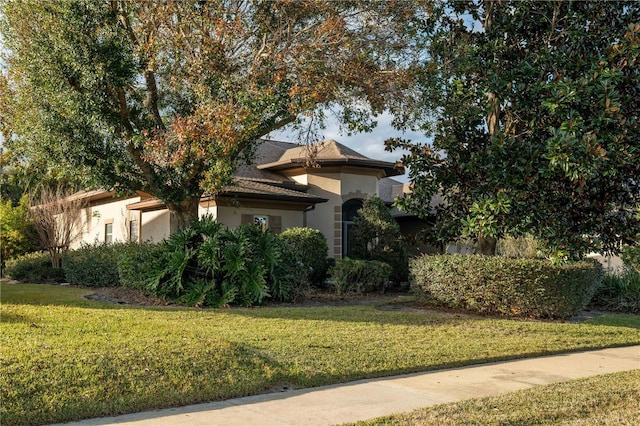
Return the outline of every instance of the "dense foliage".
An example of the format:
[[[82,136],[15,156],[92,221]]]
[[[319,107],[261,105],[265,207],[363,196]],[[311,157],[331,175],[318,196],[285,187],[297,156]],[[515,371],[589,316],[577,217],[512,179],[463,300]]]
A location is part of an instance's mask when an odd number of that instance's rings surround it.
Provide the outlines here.
[[[62,265],[66,279],[70,284],[79,285],[90,287],[108,287],[119,286],[120,282],[118,274],[118,261],[119,255],[127,244],[119,243],[96,243],[92,244],[83,244],[80,248],[66,252],[62,258]]]
[[[380,292],[384,291],[390,279],[393,272],[391,266],[383,262],[372,260],[365,260],[345,258],[336,260],[336,264],[331,268],[330,273],[336,294]]]
[[[420,125],[434,137],[430,145],[391,139],[389,148],[405,147],[410,151],[403,161],[410,171],[413,193],[403,199],[401,206],[424,217],[435,214],[437,222],[430,239],[445,243],[465,234],[481,242],[505,235],[533,234],[558,258],[579,257],[591,251],[616,252],[623,243],[635,240],[640,227],[636,209],[640,201],[640,127],[638,123],[640,112],[640,3],[616,1],[598,2],[574,1],[439,1],[443,13],[425,18],[425,64],[417,80],[418,87],[413,125]],[[483,243],[484,253],[492,254],[496,245]],[[433,196],[442,193],[442,202],[432,207]]]
[[[306,275],[306,279],[309,283],[320,287],[325,281],[328,265],[327,259],[328,245],[325,237],[320,230],[309,228],[290,228],[283,231],[279,236],[293,255],[302,276]]]
[[[622,251],[621,256],[622,259],[627,266],[633,269],[638,273],[640,273],[640,245],[636,245],[632,246],[625,246]]]
[[[562,265],[555,265],[546,260],[526,259],[514,259],[502,257],[474,255],[438,255],[421,257],[411,261],[411,286],[413,291],[425,300],[431,300],[449,307],[463,309],[482,313],[518,317],[545,318],[567,318],[579,312],[588,304],[603,279],[602,267],[595,261],[572,262]]]
[[[6,200],[0,197],[0,258],[3,265],[6,261],[26,253],[32,250],[32,244],[33,230],[31,221],[29,219],[28,204],[27,197],[23,196],[20,200],[18,204],[14,206],[11,200]]]
[[[162,266],[163,256],[163,246],[161,243],[144,242],[140,243],[132,243],[121,245],[117,260],[117,271],[120,284],[124,287],[136,289],[147,292],[150,284],[154,279],[153,275],[154,271],[158,271]]]
[[[354,220],[354,226],[349,243],[351,248],[350,257],[358,259],[375,260],[386,263],[392,267],[393,271],[392,276],[395,281],[402,281],[407,279],[408,271],[408,261],[406,244],[397,222],[392,215],[390,210],[379,197],[375,196],[366,199]]]
[[[0,2],[0,27],[7,72],[0,75],[0,123],[6,144],[28,158],[46,161],[77,175],[91,176],[97,185],[118,190],[144,190],[164,201],[174,217],[173,224],[181,229],[197,218],[197,205],[203,191],[216,192],[229,183],[236,165],[250,154],[257,139],[304,116],[313,116],[313,123],[322,123],[326,106],[342,105],[341,121],[350,131],[371,129],[372,115],[383,111],[392,92],[396,93],[404,80],[409,42],[402,39],[415,6],[414,2],[392,2],[303,0],[298,2],[233,0],[224,2],[192,0],[161,2],[135,1],[4,1]]]
[[[37,283],[44,282],[62,282],[64,279],[64,272],[62,268],[53,268],[51,264],[51,257],[49,253],[45,252],[32,252],[17,257],[6,262],[4,273],[9,277],[15,280]]]
[[[602,285],[598,289],[591,302],[591,306],[596,309],[617,312],[622,312],[640,314],[640,273],[633,269],[625,268],[615,274],[605,274]]]
[[[155,268],[149,271],[151,278],[147,288],[156,295],[180,301],[193,306],[219,306],[230,304],[255,305],[270,297],[276,300],[290,300],[298,296],[295,284],[301,284],[300,280],[295,279],[295,262],[284,244],[272,233],[251,225],[242,225],[232,230],[224,228],[210,217],[206,217],[198,221],[193,222],[190,227],[177,231],[162,243],[160,260]]]

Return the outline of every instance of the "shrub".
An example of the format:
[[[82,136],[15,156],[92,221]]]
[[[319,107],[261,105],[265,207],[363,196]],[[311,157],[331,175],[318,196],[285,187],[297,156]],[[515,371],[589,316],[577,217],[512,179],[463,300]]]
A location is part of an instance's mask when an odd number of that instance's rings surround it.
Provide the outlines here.
[[[325,282],[328,265],[327,260],[328,246],[326,238],[321,231],[310,228],[289,228],[282,232],[279,237],[286,245],[293,255],[300,269],[298,274],[300,279],[304,279],[317,286],[321,285]]]
[[[625,246],[621,253],[621,257],[625,264],[629,267],[633,269],[640,274],[640,245],[636,245],[634,246]]]
[[[367,260],[377,260],[389,264],[393,269],[392,278],[398,282],[406,280],[408,275],[408,261],[406,245],[398,224],[392,215],[390,210],[379,197],[375,196],[365,200],[363,206],[354,220],[354,226],[349,242],[351,249],[349,257]]]
[[[540,244],[532,235],[525,235],[527,236],[517,237],[506,236],[497,241],[496,254],[513,258],[537,258]]]
[[[79,249],[66,252],[63,254],[62,261],[63,267],[67,281],[72,284],[93,287],[110,287],[120,285],[118,274],[118,255],[122,250],[124,244],[120,243],[95,243],[93,244],[83,244]]]
[[[502,257],[474,255],[436,255],[417,258],[411,262],[411,287],[414,292],[425,300],[434,300],[445,306],[483,313],[519,317],[546,318],[566,318],[576,314],[585,307],[602,281],[603,272],[601,266],[594,261],[584,261],[555,265],[546,260],[534,259],[514,259]]]
[[[605,274],[602,284],[594,296],[591,302],[591,306],[595,308],[610,311],[640,314],[640,273],[630,268],[626,268],[618,274]]]
[[[352,292],[357,293],[363,293],[379,291],[383,291],[393,272],[391,266],[383,262],[377,261],[370,261],[355,259],[346,258],[336,260],[336,264],[332,268],[330,272],[336,292],[336,293],[341,294]]]
[[[153,274],[157,272],[161,267],[163,260],[163,252],[162,245],[158,243],[144,242],[142,243],[129,243],[123,246],[117,258],[117,269],[119,280],[122,286],[135,289],[146,291],[154,279]]]
[[[51,264],[51,258],[48,252],[35,252],[28,253],[13,259],[7,260],[5,270],[6,275],[11,278],[19,281],[40,282],[47,282],[51,281],[60,282],[64,281],[64,272],[62,268],[53,268]]]
[[[196,306],[219,306],[232,303],[250,305],[260,303],[268,297],[280,300],[291,300],[299,294],[295,287],[294,260],[283,243],[272,232],[248,225],[243,225],[232,230],[224,229],[210,217],[206,217],[191,226],[172,235],[161,246],[161,260],[150,273],[151,279],[147,282],[149,290],[158,295]]]

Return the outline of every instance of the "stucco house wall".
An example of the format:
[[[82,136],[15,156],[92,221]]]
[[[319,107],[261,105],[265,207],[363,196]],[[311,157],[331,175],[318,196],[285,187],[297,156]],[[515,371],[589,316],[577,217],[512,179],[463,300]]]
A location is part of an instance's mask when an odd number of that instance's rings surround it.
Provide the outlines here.
[[[128,198],[108,198],[90,202],[88,207],[85,208],[81,216],[81,223],[82,233],[81,237],[73,243],[72,248],[77,248],[85,243],[105,242],[107,237],[106,233],[107,225],[110,225],[111,235],[111,241],[130,241],[130,228],[132,220],[138,220],[138,227],[140,223],[140,213],[136,211],[131,211],[126,208],[127,205],[140,201],[140,196]]]
[[[159,242],[168,237],[170,228],[169,219],[169,214],[168,210],[164,209],[162,210],[158,210],[141,212],[141,218],[142,228],[140,241],[146,241]]]

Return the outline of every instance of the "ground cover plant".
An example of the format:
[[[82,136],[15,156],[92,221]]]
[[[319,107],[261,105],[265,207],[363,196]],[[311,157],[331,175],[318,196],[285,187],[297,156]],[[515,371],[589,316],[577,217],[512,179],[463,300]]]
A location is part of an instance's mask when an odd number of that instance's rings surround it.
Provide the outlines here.
[[[528,389],[492,397],[481,398],[446,404],[442,404],[431,407],[357,423],[357,425],[424,425],[428,424],[447,425],[536,425],[563,424],[586,425],[634,425],[640,417],[640,405],[637,400],[640,389],[640,369],[634,371],[609,374]]]
[[[308,387],[363,378],[450,367],[566,351],[640,343],[640,317],[632,315],[616,315],[600,317],[584,323],[532,322],[477,317],[438,312],[386,310],[374,303],[348,306],[235,308],[222,310],[207,310],[184,308],[133,308],[96,302],[81,297],[93,290],[47,285],[4,285],[0,288],[2,295],[0,353],[1,425],[51,423],[222,399],[282,389]]]

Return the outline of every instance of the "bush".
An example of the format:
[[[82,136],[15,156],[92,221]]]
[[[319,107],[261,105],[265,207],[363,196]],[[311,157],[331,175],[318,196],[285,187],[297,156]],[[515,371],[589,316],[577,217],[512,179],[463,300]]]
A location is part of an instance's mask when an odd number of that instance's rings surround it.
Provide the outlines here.
[[[540,244],[532,235],[525,235],[527,236],[517,237],[506,236],[497,241],[496,254],[506,257],[515,258],[536,258],[538,255]]]
[[[364,293],[380,291],[384,291],[385,287],[389,280],[393,271],[390,265],[379,261],[370,261],[346,258],[336,260],[336,263],[330,271],[335,289],[337,294],[352,293]]]
[[[161,244],[148,242],[141,243],[131,243],[124,245],[117,259],[117,269],[119,280],[122,286],[135,289],[146,291],[154,279],[153,274],[161,268],[163,257],[163,249]]]
[[[601,267],[596,261],[584,261],[555,265],[546,260],[532,259],[513,259],[502,257],[474,255],[436,255],[417,258],[411,262],[411,287],[414,292],[425,300],[434,300],[445,306],[483,313],[517,317],[544,318],[567,318],[577,313],[585,307],[602,281],[603,272]]]
[[[53,268],[51,262],[51,258],[48,252],[35,252],[28,253],[13,259],[7,260],[5,270],[6,275],[11,278],[19,281],[40,282],[60,282],[64,281],[64,272],[62,268]]]
[[[301,280],[306,273],[306,280],[312,284],[320,287],[325,281],[328,267],[327,261],[328,245],[325,236],[318,230],[310,228],[289,228],[282,232],[279,237],[286,245],[292,253],[295,260],[301,270],[299,274]]]
[[[375,260],[387,263],[392,267],[392,279],[397,282],[406,281],[408,274],[408,260],[406,244],[397,222],[393,217],[390,210],[379,197],[375,196],[365,200],[363,205],[354,220],[354,226],[349,242],[351,249],[349,257],[366,260]]]
[[[120,285],[118,274],[118,254],[122,251],[124,244],[120,243],[96,243],[92,244],[83,244],[79,249],[70,251],[63,254],[62,263],[66,279],[70,284],[92,287],[110,287]]]
[[[633,246],[625,246],[621,253],[621,257],[625,264],[626,265],[634,270],[638,273],[640,273],[640,245]]]
[[[285,245],[272,232],[253,226],[243,225],[233,230],[224,229],[210,217],[192,223],[190,227],[173,234],[161,246],[161,261],[150,274],[148,289],[157,295],[195,306],[220,306],[233,303],[247,306],[260,303],[268,297],[278,300],[291,300],[298,296],[300,292],[296,287],[294,258],[287,250]]]
[[[602,284],[594,296],[590,305],[595,308],[610,311],[640,314],[640,274],[631,268],[625,268],[620,274],[605,274]]]

